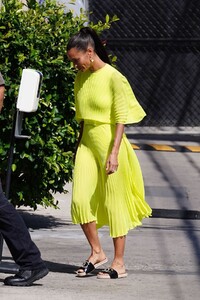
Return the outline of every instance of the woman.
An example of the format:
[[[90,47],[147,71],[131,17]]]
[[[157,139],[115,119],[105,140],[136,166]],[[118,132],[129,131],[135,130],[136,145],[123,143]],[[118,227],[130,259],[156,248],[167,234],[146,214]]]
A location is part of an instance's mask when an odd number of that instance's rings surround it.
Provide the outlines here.
[[[67,55],[69,59],[79,71],[75,80],[75,95],[76,119],[81,125],[81,130],[75,162],[71,211],[73,223],[80,224],[85,235],[91,247],[91,254],[81,268],[77,271],[77,276],[85,276],[99,266],[107,262],[107,259],[99,241],[97,229],[107,224],[110,229],[110,235],[113,239],[114,247],[114,257],[110,268],[98,273],[97,278],[101,279],[120,278],[127,276],[124,263],[125,240],[129,230],[141,224],[142,219],[151,215],[151,209],[144,199],[144,189],[142,176],[139,163],[131,146],[124,133],[125,124],[140,122],[146,114],[137,101],[126,78],[121,73],[111,66],[107,53],[96,32],[88,27],[84,27],[76,34],[70,38],[67,47]]]

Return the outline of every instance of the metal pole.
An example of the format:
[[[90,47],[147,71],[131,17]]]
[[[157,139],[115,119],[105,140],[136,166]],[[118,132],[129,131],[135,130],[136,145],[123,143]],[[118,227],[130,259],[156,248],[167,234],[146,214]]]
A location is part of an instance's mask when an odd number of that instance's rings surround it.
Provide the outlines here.
[[[11,131],[10,144],[10,145],[8,157],[8,163],[7,168],[6,181],[5,194],[8,200],[9,200],[10,188],[11,178],[12,170],[13,156],[14,152],[15,136],[15,130],[16,114],[16,110],[14,114],[12,129]]]
[[[0,263],[2,259],[3,247],[3,238],[1,234],[0,235]]]

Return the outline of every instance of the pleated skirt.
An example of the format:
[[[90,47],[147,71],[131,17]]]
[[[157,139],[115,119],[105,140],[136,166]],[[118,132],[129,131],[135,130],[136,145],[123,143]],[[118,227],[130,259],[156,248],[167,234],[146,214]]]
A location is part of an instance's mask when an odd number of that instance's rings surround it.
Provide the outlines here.
[[[145,200],[144,186],[141,168],[135,153],[125,134],[123,136],[118,157],[118,171],[110,175],[106,175],[106,162],[111,150],[113,144],[115,132],[115,126],[110,124],[95,123],[89,122],[84,125],[83,134],[76,155],[74,172],[73,177],[72,202],[71,207],[72,220],[74,224],[83,224],[96,221],[97,229],[105,225],[109,226],[110,236],[114,238],[126,235],[130,229],[140,225],[143,218],[151,216],[152,210]]]

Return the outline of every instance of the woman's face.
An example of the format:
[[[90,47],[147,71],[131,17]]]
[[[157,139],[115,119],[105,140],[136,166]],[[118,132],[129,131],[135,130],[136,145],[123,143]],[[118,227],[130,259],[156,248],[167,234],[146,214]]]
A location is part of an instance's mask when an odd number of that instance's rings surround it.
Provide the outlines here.
[[[92,50],[93,49],[89,48],[85,51],[78,50],[77,48],[71,48],[67,53],[68,58],[73,64],[75,68],[83,72],[84,72],[90,68],[91,66],[91,60]]]

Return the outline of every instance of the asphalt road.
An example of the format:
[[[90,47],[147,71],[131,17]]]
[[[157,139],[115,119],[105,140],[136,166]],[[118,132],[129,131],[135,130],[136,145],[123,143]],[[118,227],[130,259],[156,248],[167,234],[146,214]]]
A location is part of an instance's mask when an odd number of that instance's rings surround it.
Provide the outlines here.
[[[35,213],[26,207],[19,210],[24,218],[34,240],[39,247],[50,270],[49,274],[31,287],[25,288],[7,287],[3,285],[3,279],[8,275],[0,272],[0,296],[2,300],[24,300],[65,299],[69,300],[118,299],[157,300],[179,300],[199,299],[200,289],[200,220],[191,218],[193,214],[185,215],[188,218],[179,218],[184,215],[179,214],[174,219],[174,215],[166,214],[166,210],[170,212],[177,211],[200,211],[200,153],[186,152],[146,151],[138,150],[137,153],[143,172],[146,191],[146,200],[155,211],[159,209],[164,214],[159,218],[155,217],[144,220],[143,226],[129,232],[127,239],[126,253],[125,258],[128,275],[127,279],[113,280],[100,280],[96,278],[96,273],[86,278],[77,278],[74,273],[75,269],[80,265],[89,254],[89,248],[80,227],[71,223],[70,210],[71,184],[66,185],[69,191],[67,195],[55,195],[60,204],[60,210],[46,209],[39,207]],[[105,265],[107,267],[112,259],[113,245],[106,227],[99,231],[101,242],[110,261]],[[3,264],[10,263],[11,259],[6,246],[4,244],[3,259]],[[157,142],[159,140],[139,140],[146,143]],[[165,143],[182,143],[181,141],[169,141],[165,139]],[[198,145],[197,141],[190,141],[183,142]],[[131,143],[136,141],[131,138]]]

